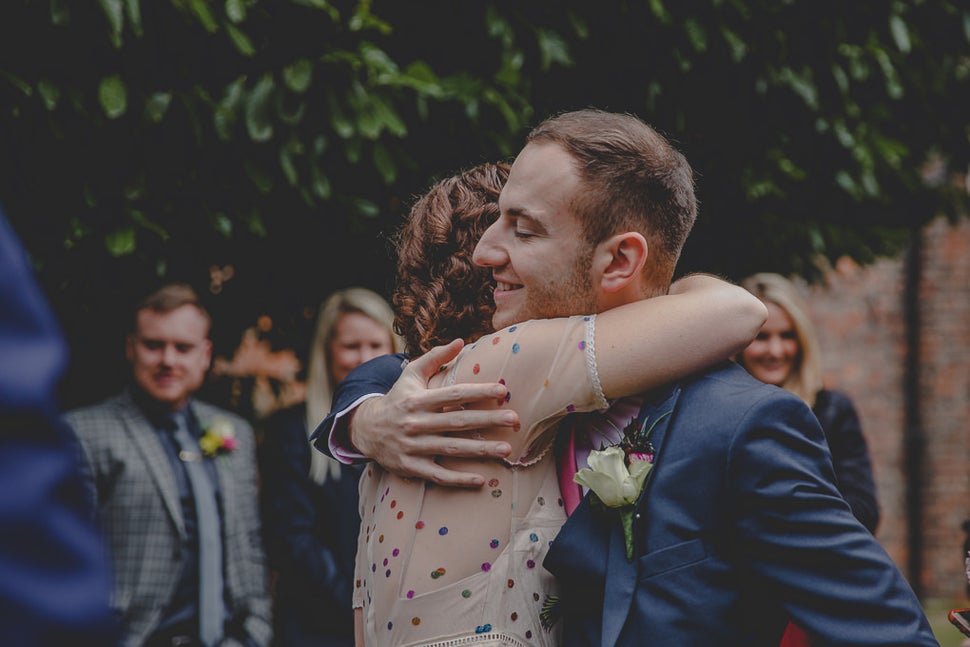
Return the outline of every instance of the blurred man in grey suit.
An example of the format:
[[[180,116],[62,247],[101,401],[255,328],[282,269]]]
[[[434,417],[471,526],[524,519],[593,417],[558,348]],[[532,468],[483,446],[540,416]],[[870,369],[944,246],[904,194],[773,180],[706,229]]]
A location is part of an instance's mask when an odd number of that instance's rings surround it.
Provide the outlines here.
[[[132,367],[133,384],[121,394],[102,403],[68,413],[66,419],[79,438],[89,470],[89,482],[107,542],[114,573],[112,604],[122,626],[124,646],[228,646],[265,647],[271,640],[270,606],[265,577],[265,560],[260,541],[254,439],[250,426],[237,416],[191,398],[201,385],[211,360],[210,319],[192,288],[182,285],[168,285],[148,296],[134,309],[133,326],[126,340],[126,356]]]

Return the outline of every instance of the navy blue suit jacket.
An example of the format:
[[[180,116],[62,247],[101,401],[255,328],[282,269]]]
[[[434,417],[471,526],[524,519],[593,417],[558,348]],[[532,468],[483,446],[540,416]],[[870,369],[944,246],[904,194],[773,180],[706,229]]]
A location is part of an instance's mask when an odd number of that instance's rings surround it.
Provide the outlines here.
[[[561,582],[565,645],[666,645],[724,645],[776,647],[789,619],[808,631],[818,645],[937,645],[917,598],[883,549],[855,517],[836,488],[830,454],[819,424],[807,406],[787,391],[760,383],[735,364],[726,365],[681,385],[644,407],[641,417],[648,425],[670,410],[651,436],[657,456],[635,509],[633,562],[627,561],[622,533],[615,511],[591,505],[588,496],[562,528],[544,563]]]
[[[0,640],[5,646],[110,645],[117,641],[109,606],[110,579],[103,545],[94,525],[94,502],[84,499],[77,441],[61,422],[54,395],[67,360],[67,348],[46,302],[33,277],[20,244],[0,213],[0,529]]]
[[[640,418],[648,426],[669,411],[652,433],[656,459],[636,508],[634,560],[628,563],[617,512],[594,507],[587,496],[562,529],[543,564],[562,582],[560,614],[565,646],[621,645],[777,647],[789,619],[806,629],[822,644],[867,645],[937,645],[917,598],[885,551],[856,519],[835,485],[830,453],[816,418],[804,403],[786,391],[759,382],[732,362],[648,399]],[[387,357],[373,360],[354,370],[335,392],[333,410],[339,412],[364,394],[385,392],[400,373],[400,360]],[[331,416],[320,425],[317,447],[325,447]]]

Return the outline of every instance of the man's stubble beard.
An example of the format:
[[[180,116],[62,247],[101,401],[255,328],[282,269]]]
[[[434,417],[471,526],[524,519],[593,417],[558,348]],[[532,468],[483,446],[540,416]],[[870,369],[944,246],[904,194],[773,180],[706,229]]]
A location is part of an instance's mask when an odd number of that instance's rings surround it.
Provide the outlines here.
[[[587,244],[572,267],[572,272],[562,279],[549,281],[540,285],[534,285],[530,290],[530,299],[526,306],[526,312],[520,318],[520,322],[527,319],[565,317],[576,315],[593,314],[597,312],[598,297],[592,284],[591,270],[593,254],[595,246]]]

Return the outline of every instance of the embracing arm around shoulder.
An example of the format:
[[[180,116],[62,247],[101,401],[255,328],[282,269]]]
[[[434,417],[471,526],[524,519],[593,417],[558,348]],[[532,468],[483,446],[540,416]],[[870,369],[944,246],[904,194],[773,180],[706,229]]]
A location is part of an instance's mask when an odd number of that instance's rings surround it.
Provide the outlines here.
[[[623,305],[597,315],[595,341],[597,370],[604,394],[610,399],[635,394],[686,376],[727,359],[743,349],[754,339],[767,317],[766,308],[758,299],[742,288],[709,275],[694,274],[673,283],[669,294]]]

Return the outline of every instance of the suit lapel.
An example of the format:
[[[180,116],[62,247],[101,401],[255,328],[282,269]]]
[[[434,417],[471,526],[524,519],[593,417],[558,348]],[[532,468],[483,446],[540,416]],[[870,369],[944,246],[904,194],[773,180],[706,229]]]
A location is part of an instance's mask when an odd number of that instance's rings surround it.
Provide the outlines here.
[[[611,523],[610,538],[607,560],[607,576],[605,582],[603,618],[601,629],[601,645],[608,647],[615,645],[626,622],[636,586],[638,571],[636,562],[638,555],[634,552],[634,563],[627,562],[624,536],[620,522]],[[676,386],[668,393],[648,401],[642,408],[638,418],[638,429],[650,430],[648,438],[655,451],[654,464],[646,479],[636,506],[638,513],[642,508],[653,478],[660,466],[663,454],[663,446],[681,391],[680,386]],[[634,520],[634,540],[636,543],[636,529],[639,524]]]
[[[126,394],[120,406],[125,429],[133,446],[135,446],[144,459],[148,471],[159,490],[165,505],[180,534],[184,536],[185,530],[181,504],[179,500],[178,489],[170,464],[170,459],[158,437],[156,430],[130,397]]]

